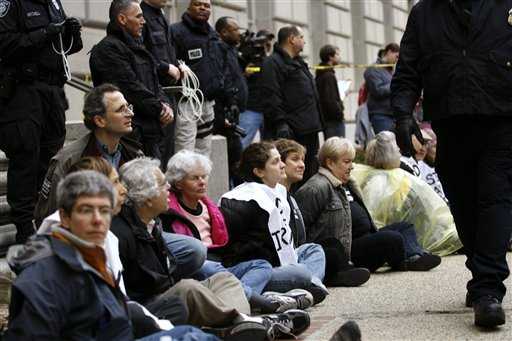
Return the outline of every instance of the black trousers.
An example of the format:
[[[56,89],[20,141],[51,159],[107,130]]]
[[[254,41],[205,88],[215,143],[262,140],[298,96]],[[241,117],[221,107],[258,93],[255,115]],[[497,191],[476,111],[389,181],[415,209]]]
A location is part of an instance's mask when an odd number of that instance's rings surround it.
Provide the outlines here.
[[[450,204],[450,208],[454,218],[459,236],[464,246],[467,258],[466,265],[473,275],[467,286],[468,293],[473,300],[485,295],[494,295],[501,301],[506,292],[503,282],[510,274],[506,258],[507,247],[512,230],[512,118],[484,117],[466,115],[433,122],[433,128],[437,135],[437,148],[436,169]]]
[[[0,117],[12,116],[15,112],[17,120],[0,123],[0,149],[4,151],[9,160],[7,180],[7,200],[11,209],[10,217],[17,229],[16,242],[24,242],[34,231],[32,223],[35,204],[37,200],[37,194],[48,168],[50,159],[56,154],[63,145],[65,137],[65,112],[68,106],[62,87],[49,85],[39,82],[28,84],[18,84],[13,98],[0,104]]]
[[[378,231],[375,233],[371,233],[352,240],[351,259],[355,266],[359,267],[363,267],[373,272],[382,266],[387,263],[393,268],[397,268],[405,259],[404,239],[400,233],[395,231]]]

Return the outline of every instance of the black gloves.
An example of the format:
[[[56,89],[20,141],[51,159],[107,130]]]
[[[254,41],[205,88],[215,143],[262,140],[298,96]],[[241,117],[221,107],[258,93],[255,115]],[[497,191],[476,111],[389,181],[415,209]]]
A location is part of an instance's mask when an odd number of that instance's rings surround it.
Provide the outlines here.
[[[293,132],[289,126],[286,122],[279,122],[276,126],[276,138],[280,138],[291,139],[293,138]]]
[[[421,133],[420,129],[417,123],[414,118],[410,115],[401,115],[396,117],[396,135],[397,143],[401,151],[401,154],[408,157],[410,156],[414,156],[416,153],[412,143],[412,135],[415,135],[418,140],[421,144],[424,144],[424,140]]]
[[[49,37],[53,37],[64,32],[64,28],[65,22],[66,21],[59,23],[51,23],[46,27],[45,31],[47,36]]]
[[[80,22],[77,18],[73,17],[67,17],[65,21],[65,25],[66,31],[73,35],[79,33],[82,27],[81,23]]]
[[[239,107],[235,104],[232,104],[229,109],[232,117],[233,119],[233,123],[238,123],[239,121],[240,111]]]

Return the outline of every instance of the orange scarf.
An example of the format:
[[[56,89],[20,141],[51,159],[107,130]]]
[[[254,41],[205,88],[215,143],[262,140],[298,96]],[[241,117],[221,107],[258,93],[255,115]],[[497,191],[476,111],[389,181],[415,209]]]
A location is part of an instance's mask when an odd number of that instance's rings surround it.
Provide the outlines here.
[[[80,246],[73,243],[69,240],[63,235],[57,232],[53,232],[52,235],[55,238],[67,244],[72,246],[78,250],[82,256],[85,261],[92,267],[99,272],[104,280],[112,287],[116,287],[113,275],[106,267],[106,256],[104,250],[100,247],[95,245],[93,248]]]

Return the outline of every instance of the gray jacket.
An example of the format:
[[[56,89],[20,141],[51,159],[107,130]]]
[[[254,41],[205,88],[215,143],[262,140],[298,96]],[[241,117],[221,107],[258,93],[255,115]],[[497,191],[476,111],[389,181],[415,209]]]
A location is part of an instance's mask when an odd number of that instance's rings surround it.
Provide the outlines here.
[[[320,168],[319,172],[307,181],[296,193],[295,197],[302,213],[306,229],[306,238],[307,242],[318,242],[328,238],[335,238],[339,240],[344,247],[346,252],[350,257],[352,234],[352,226],[350,206],[341,182],[328,170],[324,168]],[[348,186],[355,184],[351,181]]]
[[[36,221],[38,227],[43,220],[57,209],[57,186],[60,180],[63,179],[71,167],[73,165],[83,157],[90,156],[101,157],[101,152],[97,149],[95,135],[91,132],[79,139],[63,147],[51,160],[45,178],[38,196],[38,200],[34,214]],[[124,137],[120,140],[121,150],[121,158],[120,165],[137,157],[140,157],[144,155],[140,149],[139,143]]]
[[[377,67],[370,67],[365,71],[364,76],[365,81],[368,92],[368,96],[367,105],[369,114],[381,114],[392,115],[391,104],[390,100],[391,92],[390,88],[392,77],[392,72],[390,72],[389,68]],[[375,64],[382,64],[382,62],[379,58]]]

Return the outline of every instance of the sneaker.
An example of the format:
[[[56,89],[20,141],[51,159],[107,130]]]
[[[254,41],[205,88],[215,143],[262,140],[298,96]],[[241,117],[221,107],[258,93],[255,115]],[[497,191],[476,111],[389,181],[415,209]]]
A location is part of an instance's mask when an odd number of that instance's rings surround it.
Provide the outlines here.
[[[276,312],[280,313],[290,309],[299,309],[303,310],[311,307],[314,303],[313,297],[311,293],[303,289],[294,289],[285,293],[281,293],[269,291],[261,295],[267,298],[272,302],[276,302],[280,305]]]
[[[439,256],[427,253],[421,255],[415,255],[408,258],[401,263],[398,270],[405,271],[427,271],[432,269],[436,267],[441,264],[441,259]]]
[[[267,340],[268,336],[268,327],[266,323],[253,321],[241,321],[229,327],[223,328],[215,328],[203,327],[202,330],[208,334],[212,334],[216,336],[222,340],[229,341],[263,341]]]
[[[370,271],[365,268],[352,267],[346,270],[341,271],[337,272],[334,276],[330,276],[329,278],[325,280],[325,285],[333,287],[354,287],[359,286],[365,283],[369,280],[370,276]]]
[[[348,321],[339,328],[331,337],[328,341],[361,341],[361,333],[360,329],[358,325],[355,321]]]
[[[295,338],[306,330],[310,325],[310,317],[308,313],[302,310],[292,309],[279,314],[270,314],[261,316],[264,325],[268,326],[267,333],[268,340],[273,340],[283,338]]]
[[[311,294],[313,298],[313,305],[316,305],[324,301],[329,292],[325,290],[325,289],[313,284],[312,284],[305,288],[305,290],[306,290],[311,293]]]

